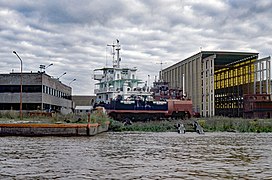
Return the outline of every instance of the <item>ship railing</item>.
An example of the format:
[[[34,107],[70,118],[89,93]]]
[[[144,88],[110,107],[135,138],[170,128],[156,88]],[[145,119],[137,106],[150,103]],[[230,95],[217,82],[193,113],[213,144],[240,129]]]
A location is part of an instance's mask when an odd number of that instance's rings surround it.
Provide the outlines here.
[[[103,74],[94,74],[93,77],[94,75],[94,80],[102,80],[103,78]]]
[[[101,89],[94,89],[94,92],[95,94],[105,92],[114,91],[114,88],[110,88],[106,89],[108,88],[105,88]]]
[[[97,93],[106,92],[106,89],[95,89],[94,91],[95,95]]]

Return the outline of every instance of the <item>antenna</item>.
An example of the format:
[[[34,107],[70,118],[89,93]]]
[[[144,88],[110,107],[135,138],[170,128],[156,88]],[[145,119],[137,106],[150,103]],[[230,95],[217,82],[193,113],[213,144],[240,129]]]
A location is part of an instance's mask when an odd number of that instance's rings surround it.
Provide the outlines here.
[[[162,59],[160,63],[156,63],[156,64],[160,64],[161,66],[161,72],[162,70],[162,65],[167,63],[166,62],[164,63],[163,64]]]
[[[119,41],[120,40],[116,39],[117,43],[116,47],[117,55],[117,68],[121,67],[120,66],[120,60],[121,62],[120,53],[121,48],[119,42]]]

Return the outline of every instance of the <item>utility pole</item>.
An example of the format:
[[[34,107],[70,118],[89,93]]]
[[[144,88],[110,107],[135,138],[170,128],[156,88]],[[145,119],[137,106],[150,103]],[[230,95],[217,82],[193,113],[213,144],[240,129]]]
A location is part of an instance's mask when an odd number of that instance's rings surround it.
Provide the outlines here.
[[[160,74],[158,75],[160,75],[159,79],[162,80],[163,80],[162,67],[163,64],[165,64],[167,63],[163,63],[161,59],[161,62],[160,63],[156,63],[156,64],[160,64]]]

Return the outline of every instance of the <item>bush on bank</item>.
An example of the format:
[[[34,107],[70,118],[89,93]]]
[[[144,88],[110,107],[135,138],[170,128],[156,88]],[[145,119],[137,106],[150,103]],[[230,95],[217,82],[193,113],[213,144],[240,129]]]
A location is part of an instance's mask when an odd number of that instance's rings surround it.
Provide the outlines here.
[[[20,113],[12,110],[8,111],[4,111],[0,112],[0,119],[5,120],[15,119],[20,118]]]
[[[132,125],[124,125],[124,123],[117,121],[111,120],[110,129],[112,131],[133,131],[156,132],[164,132],[168,131],[175,132],[177,131],[176,124],[179,123],[183,123],[187,131],[194,131],[192,124],[195,121],[199,122],[197,123],[202,126],[205,132],[262,132],[272,132],[272,119],[245,119],[239,118],[217,117],[211,118],[202,118],[186,120],[187,121],[181,120],[169,120],[159,121],[137,122],[133,122]]]
[[[176,122],[172,121],[166,121],[168,120],[160,121],[161,120],[155,121],[137,122],[133,122],[132,125],[124,125],[124,123],[118,121],[112,120],[111,119],[109,130],[118,132],[125,131],[134,131],[153,132],[172,132],[177,131],[176,125],[175,127]]]
[[[116,121],[112,120],[110,124],[110,130],[115,131],[136,131],[153,132],[163,132],[172,131],[176,131],[176,130],[175,126],[171,123],[167,121],[158,121],[144,122],[140,122],[134,123],[131,125],[124,125],[123,123]]]
[[[44,116],[31,116],[28,114],[23,113],[23,121],[35,122],[44,123],[87,123],[88,121],[88,115],[87,113],[81,114],[75,114],[71,113],[66,115],[63,115],[58,113],[54,113],[52,117]],[[20,113],[16,111],[11,110],[9,111],[4,111],[0,112],[0,121],[4,122],[6,121],[13,122],[20,121]],[[98,111],[93,111],[90,115],[90,122],[93,123],[105,124],[108,121],[110,121],[110,118],[105,114]]]
[[[223,132],[272,132],[272,120],[270,119],[250,119],[236,118],[218,117],[214,117],[212,118],[200,119],[198,120],[199,124],[203,127],[206,132],[214,132],[218,131]]]

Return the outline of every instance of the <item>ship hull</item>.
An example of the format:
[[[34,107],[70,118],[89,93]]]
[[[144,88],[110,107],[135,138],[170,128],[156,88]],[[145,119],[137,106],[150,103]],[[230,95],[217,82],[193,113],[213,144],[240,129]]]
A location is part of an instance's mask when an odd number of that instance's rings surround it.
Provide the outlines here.
[[[103,106],[105,109],[108,115],[112,118],[119,121],[124,121],[128,119],[132,121],[159,120],[157,119],[168,118],[183,119],[190,118],[192,112],[187,109],[191,109],[191,102],[184,103],[187,101],[180,100],[176,101],[150,101],[146,102],[128,101],[112,101],[111,103],[105,104],[100,104],[96,106]]]

